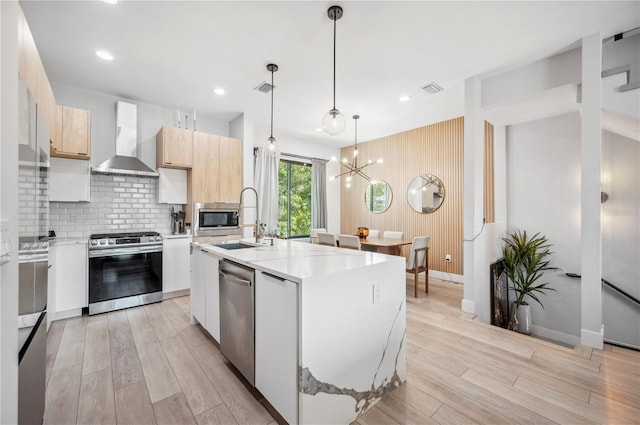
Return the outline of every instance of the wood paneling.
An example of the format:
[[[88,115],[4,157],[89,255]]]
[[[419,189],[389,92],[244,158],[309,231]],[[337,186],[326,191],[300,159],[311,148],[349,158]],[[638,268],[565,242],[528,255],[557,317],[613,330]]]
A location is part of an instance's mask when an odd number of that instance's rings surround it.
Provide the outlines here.
[[[385,162],[367,168],[366,172],[372,179],[388,181],[394,194],[391,206],[384,214],[374,214],[367,209],[364,202],[364,194],[367,183],[363,178],[353,177],[350,188],[346,187],[344,177],[328,184],[341,184],[341,233],[352,234],[361,226],[379,230],[403,231],[405,239],[412,239],[417,236],[431,236],[429,255],[430,269],[455,274],[462,274],[463,230],[463,177],[464,117],[454,119],[359,144],[359,161],[376,160],[381,157]],[[444,184],[445,198],[441,207],[432,214],[421,214],[411,208],[407,200],[406,190],[413,179],[420,174],[433,174],[440,178]],[[493,127],[485,122],[485,151],[490,160],[485,166],[488,171],[485,178],[485,214],[488,222],[493,222]],[[353,145],[341,149],[341,158],[352,158]],[[408,257],[410,246],[403,247],[403,254]],[[451,254],[452,260],[449,264],[444,259],[447,254]]]
[[[485,121],[484,130],[485,128],[484,167],[484,217],[487,223],[495,223],[495,217],[494,186],[494,130],[493,125]]]
[[[367,209],[364,202],[364,193],[368,182],[356,176],[352,179],[350,188],[346,188],[344,177],[328,184],[341,184],[341,233],[352,234],[360,226],[381,230],[402,231],[406,239],[424,235],[431,236],[429,257],[430,269],[462,275],[463,235],[462,231],[463,215],[463,117],[447,121],[359,144],[359,160],[363,162],[383,158],[385,162],[367,168],[367,173],[372,179],[388,181],[392,189],[393,198],[390,208],[383,214],[374,214]],[[432,174],[438,176],[444,184],[445,198],[441,207],[432,214],[422,214],[413,210],[407,202],[406,190],[411,181],[420,174]],[[350,146],[341,150],[341,157],[350,159],[354,148]],[[450,263],[443,261],[447,253],[453,257]],[[405,246],[403,253],[407,256],[410,248]]]

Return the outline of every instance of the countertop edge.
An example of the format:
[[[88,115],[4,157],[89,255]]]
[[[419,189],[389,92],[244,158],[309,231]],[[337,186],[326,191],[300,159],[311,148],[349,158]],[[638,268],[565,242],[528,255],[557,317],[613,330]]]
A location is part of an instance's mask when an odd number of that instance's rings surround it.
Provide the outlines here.
[[[200,248],[203,250],[220,258],[229,260],[255,269],[261,271],[275,275],[298,284],[302,283],[303,280],[311,277],[309,276],[298,276],[292,275],[281,270],[275,269],[264,264],[262,262],[271,260],[246,260],[233,255],[234,250],[227,250],[223,248],[219,248],[206,243],[196,242],[191,242],[192,246]],[[403,263],[407,260],[403,257],[396,257],[383,254],[376,254],[384,257],[388,257],[386,261],[402,261]],[[326,276],[348,270],[348,269],[327,273]],[[354,268],[366,267],[369,265],[362,265]],[[245,239],[242,241],[250,241],[249,239]],[[333,248],[328,247],[329,250]]]

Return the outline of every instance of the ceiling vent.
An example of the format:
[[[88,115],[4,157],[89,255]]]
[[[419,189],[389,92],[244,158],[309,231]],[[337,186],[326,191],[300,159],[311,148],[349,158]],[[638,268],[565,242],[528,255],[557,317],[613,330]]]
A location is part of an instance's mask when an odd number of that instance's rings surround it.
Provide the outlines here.
[[[266,82],[263,82],[256,87],[254,89],[264,93],[269,93],[274,87],[274,86]]]
[[[432,82],[421,88],[430,94],[435,94],[443,90],[441,86],[434,82]]]

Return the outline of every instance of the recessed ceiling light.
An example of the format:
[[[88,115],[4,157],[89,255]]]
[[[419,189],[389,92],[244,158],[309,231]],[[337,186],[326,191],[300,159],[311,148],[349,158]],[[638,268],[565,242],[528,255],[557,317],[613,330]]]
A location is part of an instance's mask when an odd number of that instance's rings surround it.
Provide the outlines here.
[[[324,130],[321,128],[315,128],[315,131],[317,132],[321,132]]]
[[[221,96],[225,94],[227,92],[222,88],[218,87],[213,90],[214,94]]]
[[[410,99],[410,97],[406,95],[402,95],[404,96],[399,97],[399,101],[404,102],[409,101]]]
[[[96,53],[96,55],[100,58],[104,60],[111,61],[114,59],[113,55],[109,52],[105,50],[97,50]]]
[[[118,0],[102,0],[103,2],[113,5],[118,3]]]

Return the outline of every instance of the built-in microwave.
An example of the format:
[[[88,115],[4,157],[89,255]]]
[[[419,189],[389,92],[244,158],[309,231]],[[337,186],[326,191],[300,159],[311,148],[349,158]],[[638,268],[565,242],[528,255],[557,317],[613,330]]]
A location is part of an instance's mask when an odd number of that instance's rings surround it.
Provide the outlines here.
[[[240,203],[194,203],[193,208],[193,231],[195,237],[208,236],[241,235],[241,230],[239,223],[239,213]]]

